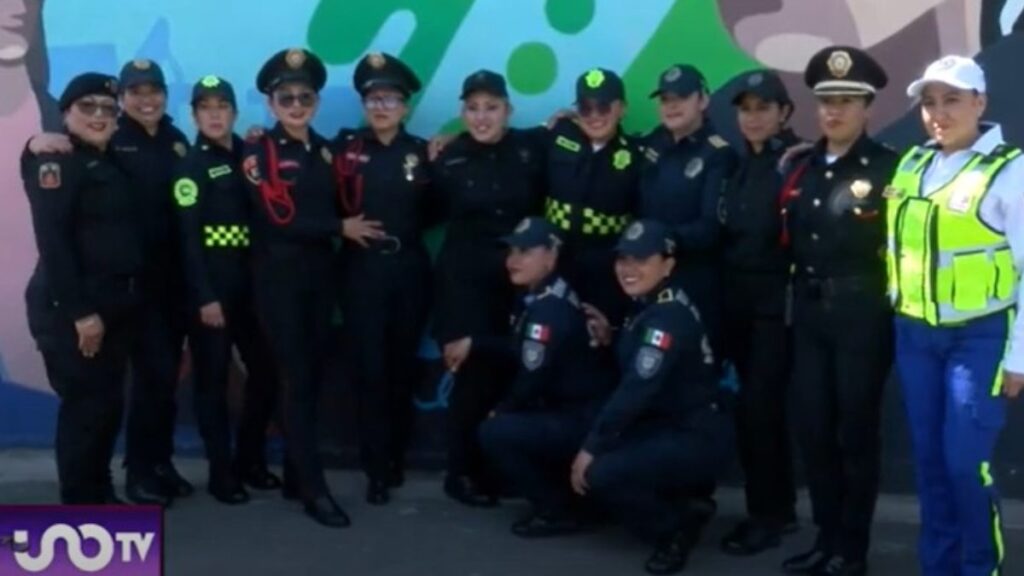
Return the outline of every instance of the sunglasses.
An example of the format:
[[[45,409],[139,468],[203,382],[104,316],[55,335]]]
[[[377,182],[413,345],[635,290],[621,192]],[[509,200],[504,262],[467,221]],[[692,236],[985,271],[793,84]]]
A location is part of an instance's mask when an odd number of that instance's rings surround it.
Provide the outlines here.
[[[582,117],[587,117],[592,115],[605,116],[611,113],[613,105],[611,102],[601,102],[585,101],[577,104],[576,107],[578,114]]]
[[[316,96],[313,92],[290,93],[282,92],[274,94],[274,99],[278,106],[285,108],[289,108],[293,107],[297,104],[303,108],[310,108],[315,104]]]
[[[91,101],[77,101],[74,105],[78,112],[86,116],[92,117],[96,116],[104,118],[110,118],[115,117],[119,111],[117,104],[108,104]]]
[[[377,97],[367,98],[363,100],[363,104],[366,109],[372,111],[380,111],[378,110],[392,111],[398,109],[401,105],[405,103],[404,99],[398,96],[384,96],[382,97]]]

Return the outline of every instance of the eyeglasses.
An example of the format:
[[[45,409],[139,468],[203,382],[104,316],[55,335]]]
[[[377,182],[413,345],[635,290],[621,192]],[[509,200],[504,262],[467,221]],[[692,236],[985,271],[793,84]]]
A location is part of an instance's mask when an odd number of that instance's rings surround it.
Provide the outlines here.
[[[286,108],[294,107],[297,103],[300,107],[309,108],[313,106],[316,100],[316,95],[311,92],[291,93],[283,92],[275,93],[274,98],[277,105]]]
[[[605,116],[611,113],[613,104],[609,102],[599,102],[585,101],[577,104],[576,106],[578,113],[581,117],[585,117],[593,115]]]
[[[82,114],[89,117],[96,116],[104,118],[111,118],[116,116],[119,110],[118,106],[114,104],[107,104],[87,100],[83,101],[79,101],[74,104],[75,108]]]
[[[363,100],[363,104],[366,109],[372,111],[384,110],[391,111],[398,109],[401,105],[405,103],[404,99],[398,96],[384,96],[380,97],[367,98]]]

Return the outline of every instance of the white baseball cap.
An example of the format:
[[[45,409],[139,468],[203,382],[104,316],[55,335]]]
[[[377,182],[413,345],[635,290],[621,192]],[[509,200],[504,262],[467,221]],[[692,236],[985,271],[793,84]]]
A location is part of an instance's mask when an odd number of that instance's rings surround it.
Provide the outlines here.
[[[911,83],[907,89],[907,96],[915,99],[919,98],[926,85],[932,83],[942,83],[963,90],[972,90],[982,93],[986,93],[986,82],[983,70],[973,59],[961,56],[946,56],[930,64],[921,78]]]

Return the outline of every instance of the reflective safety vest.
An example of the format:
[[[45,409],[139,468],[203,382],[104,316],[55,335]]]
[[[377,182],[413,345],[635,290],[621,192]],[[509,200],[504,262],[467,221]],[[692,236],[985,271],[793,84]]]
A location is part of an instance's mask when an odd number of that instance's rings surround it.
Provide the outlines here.
[[[887,208],[889,294],[898,313],[927,321],[930,325],[948,325],[961,323],[1012,307],[1016,302],[1018,275],[1006,237],[983,222],[979,215],[980,206],[997,174],[1009,162],[1021,154],[1021,149],[1003,144],[988,154],[975,154],[951,181],[929,196],[923,196],[922,176],[936,150],[916,146],[902,158],[891,185],[886,188]]]

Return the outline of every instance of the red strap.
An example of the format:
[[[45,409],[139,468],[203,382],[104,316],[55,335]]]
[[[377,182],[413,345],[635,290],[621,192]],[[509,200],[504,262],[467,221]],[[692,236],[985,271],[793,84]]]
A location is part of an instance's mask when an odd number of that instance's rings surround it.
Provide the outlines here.
[[[353,138],[348,144],[342,154],[335,156],[333,164],[339,192],[340,201],[346,216],[356,215],[360,213],[362,207],[363,191],[363,176],[359,171],[360,159],[364,144],[362,138]],[[348,184],[350,180],[352,183],[350,192]]]
[[[780,192],[778,204],[782,220],[782,228],[780,236],[780,245],[784,247],[788,247],[790,243],[788,227],[788,206],[793,200],[799,196],[799,189],[796,187],[800,179],[808,168],[809,162],[806,160],[796,166],[787,178]]]
[[[263,140],[266,153],[267,169],[267,177],[261,182],[259,187],[263,201],[269,217],[275,224],[282,226],[287,225],[294,219],[295,211],[294,201],[291,194],[291,185],[281,180],[279,172],[278,157],[276,147],[272,139],[264,136]]]

